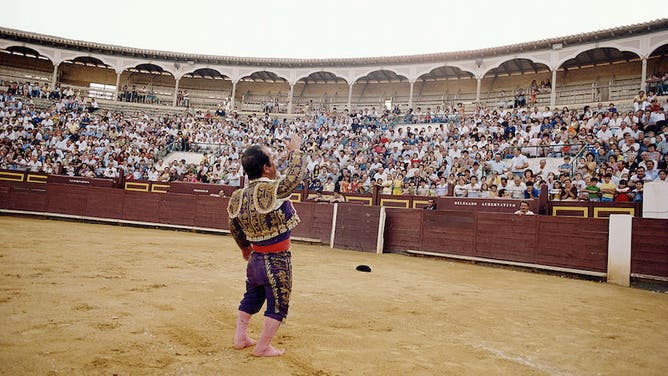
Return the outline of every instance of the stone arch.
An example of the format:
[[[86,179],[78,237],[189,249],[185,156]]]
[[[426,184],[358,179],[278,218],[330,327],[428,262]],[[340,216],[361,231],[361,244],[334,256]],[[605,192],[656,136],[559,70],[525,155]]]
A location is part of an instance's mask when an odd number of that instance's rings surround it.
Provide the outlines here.
[[[14,72],[7,72],[9,76],[13,77],[17,80],[51,82],[55,66],[54,62],[49,56],[45,56],[41,51],[33,48],[14,44],[12,43],[5,46],[0,54],[0,65]]]
[[[220,71],[218,69],[206,67],[201,67],[187,72],[180,76],[181,78],[189,75],[192,78],[199,78],[220,79],[227,79],[231,80],[231,76]]]
[[[347,84],[351,84],[346,77],[339,75],[331,71],[327,70],[313,70],[302,75],[298,76],[295,82],[298,82],[304,79],[307,79],[303,82],[308,82],[308,79],[310,77],[317,74],[321,74],[322,78],[325,78],[324,82],[329,82],[330,79],[335,82],[339,80],[344,80]],[[319,82],[317,79],[313,82]]]
[[[352,80],[351,81],[356,84],[359,80],[372,74],[372,73],[381,72],[385,72],[386,76],[387,77],[392,78],[396,77],[400,77],[400,82],[402,77],[403,78],[408,82],[409,82],[409,78],[405,75],[398,73],[398,71],[392,68],[379,68],[377,69],[373,69],[366,72],[357,76]],[[393,76],[386,73],[391,73],[395,75]],[[382,81],[377,81],[380,82],[384,82]]]
[[[112,85],[116,85],[116,73],[112,65],[102,60],[97,56],[83,55],[67,57],[59,64],[57,73],[58,81],[70,85],[75,85],[84,87],[88,87],[92,84]]]
[[[462,65],[455,64],[449,63],[440,63],[442,64],[437,64],[421,70],[416,73],[417,81],[423,76],[427,75],[442,68],[455,68],[456,72],[469,73],[473,79],[475,77],[475,72]]]
[[[280,82],[284,81],[290,84],[290,81],[288,76],[270,70],[256,69],[258,70],[251,71],[243,74],[239,79],[242,80],[250,78],[252,80],[263,80],[260,82]],[[276,81],[277,77],[281,79],[281,81]],[[271,80],[273,81],[266,81]]]
[[[4,49],[8,51],[15,51],[20,53],[21,50],[25,51],[34,56],[47,58],[52,65],[54,65],[58,62],[53,53],[50,51],[43,49],[38,46],[28,45],[18,45],[11,42],[7,42],[4,47],[0,46]]]
[[[549,62],[535,60],[529,57],[513,57],[504,60],[495,66],[489,68],[483,72],[482,77],[488,77],[489,73],[493,73],[495,77],[500,73],[509,75],[518,72],[524,74],[524,71],[538,73],[538,66],[544,66],[548,72],[550,69]]]
[[[78,63],[89,66],[94,66],[100,68],[114,69],[111,65],[106,63],[102,60],[96,57],[92,56],[81,55],[63,60],[66,62]]]
[[[600,44],[600,45],[579,49],[565,56],[558,61],[555,68],[562,68],[564,64],[572,60],[576,60],[582,56],[587,56],[588,54],[592,54],[592,51],[601,51],[604,53],[608,53],[611,51],[616,51],[623,55],[628,54],[632,54],[639,58],[642,56],[641,52],[637,49],[625,46],[621,46],[614,44]]]
[[[447,78],[451,77],[464,78],[475,78],[474,73],[463,69],[457,66],[446,64],[448,65],[440,65],[433,68],[427,71],[422,71],[417,74],[417,81],[432,78]]]
[[[153,72],[160,72],[160,73],[164,72],[168,73],[175,79],[179,76],[175,69],[173,70],[168,67],[149,61],[147,62],[140,62],[134,61],[125,64],[120,67],[120,72],[123,72],[127,70],[135,68],[136,69],[146,68],[150,68],[154,69]]]

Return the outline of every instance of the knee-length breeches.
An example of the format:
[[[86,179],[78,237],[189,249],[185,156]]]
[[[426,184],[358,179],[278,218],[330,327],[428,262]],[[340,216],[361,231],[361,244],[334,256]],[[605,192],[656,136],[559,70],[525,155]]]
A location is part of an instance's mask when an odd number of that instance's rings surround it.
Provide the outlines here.
[[[281,321],[287,316],[292,283],[291,256],[290,250],[276,253],[252,253],[247,266],[247,270],[246,291],[238,309],[251,314],[259,312],[263,305],[265,300],[267,301],[267,307],[264,315],[272,318]]]

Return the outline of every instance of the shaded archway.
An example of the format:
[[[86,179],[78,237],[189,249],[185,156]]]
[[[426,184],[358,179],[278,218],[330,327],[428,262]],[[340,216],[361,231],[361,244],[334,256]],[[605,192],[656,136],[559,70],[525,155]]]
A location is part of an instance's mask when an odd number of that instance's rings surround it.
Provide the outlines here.
[[[150,63],[142,63],[125,68],[118,78],[118,89],[119,95],[118,99],[122,101],[166,105],[175,105],[176,92],[178,89],[175,77],[168,71],[156,64]]]
[[[368,73],[357,78],[353,87],[352,94],[351,106],[358,109],[367,108],[374,108],[377,110],[383,110],[387,107],[400,106],[403,112],[412,106],[411,97],[411,89],[413,85],[406,76],[401,75],[392,70],[384,69],[379,69]]]
[[[72,87],[76,91],[90,97],[109,99],[113,99],[116,91],[116,73],[110,65],[98,58],[90,56],[79,56],[62,61],[58,68],[58,76],[57,80],[64,86]]]
[[[200,68],[185,74],[180,78],[179,87],[185,92],[187,89],[191,107],[202,108],[214,108],[220,105],[228,105],[232,93],[233,85],[230,77],[215,69],[206,67],[208,68]]]
[[[642,60],[635,52],[624,51],[611,47],[600,47],[583,51],[572,57],[562,61],[558,68],[556,75],[556,103],[562,104],[571,104],[601,101],[614,101],[633,97],[640,88],[642,68]]]
[[[349,87],[348,82],[346,79],[328,71],[317,71],[300,78],[296,82],[294,88],[294,94],[295,112],[299,113],[315,109],[328,111],[335,109],[341,109],[347,106]]]
[[[279,76],[277,73],[269,71],[255,71],[241,78],[237,84],[235,101],[241,104],[241,109],[245,111],[287,112],[288,108],[289,98],[290,86],[286,78]]]
[[[658,93],[659,83],[663,81],[664,76],[668,70],[668,44],[663,45],[658,47],[649,54],[647,64],[647,75],[648,81],[645,87],[647,91],[651,90]]]
[[[52,60],[35,50],[24,46],[10,46],[0,51],[0,63],[2,79],[6,81],[23,82],[32,82],[37,81],[44,84],[50,83],[53,77],[54,65]]]
[[[501,107],[515,105],[516,95],[520,100],[518,105],[525,106],[549,105],[551,86],[551,70],[548,65],[525,58],[514,58],[502,62],[497,66],[486,71],[482,78],[480,92],[480,99],[490,105]]]
[[[416,81],[414,89],[414,107],[420,106],[425,109],[435,110],[437,107],[450,106],[457,102],[465,100],[471,100],[475,98],[476,82],[475,77],[472,73],[455,66],[439,66],[419,76]]]

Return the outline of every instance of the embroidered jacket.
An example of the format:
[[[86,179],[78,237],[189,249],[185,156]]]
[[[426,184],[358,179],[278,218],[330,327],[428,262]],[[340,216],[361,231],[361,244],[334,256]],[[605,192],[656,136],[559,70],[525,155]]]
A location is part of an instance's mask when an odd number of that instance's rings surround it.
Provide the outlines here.
[[[230,220],[229,225],[230,230],[238,245],[243,249],[253,244],[264,245],[270,245],[286,239],[290,236],[290,231],[298,224],[300,220],[289,199],[292,192],[303,180],[306,170],[306,155],[299,151],[294,151],[290,153],[288,165],[280,179],[274,180],[262,177],[251,181],[248,187],[237,190],[232,194],[227,209]]]

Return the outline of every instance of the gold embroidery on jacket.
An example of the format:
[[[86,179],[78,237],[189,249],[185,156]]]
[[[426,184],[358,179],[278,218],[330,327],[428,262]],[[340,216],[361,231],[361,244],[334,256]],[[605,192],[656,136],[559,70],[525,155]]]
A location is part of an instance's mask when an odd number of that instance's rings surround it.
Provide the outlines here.
[[[251,181],[249,187],[235,191],[232,195],[227,208],[230,219],[236,218],[247,240],[253,242],[267,240],[294,229],[300,220],[288,198],[293,191],[303,179],[306,170],[305,155],[300,152],[293,152],[290,157],[290,162],[282,179],[274,180],[262,178]],[[282,205],[277,208],[279,202]]]

